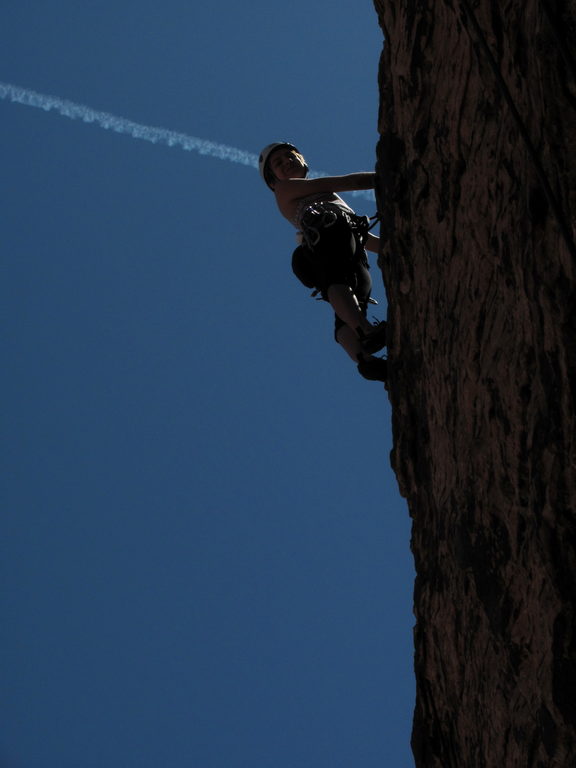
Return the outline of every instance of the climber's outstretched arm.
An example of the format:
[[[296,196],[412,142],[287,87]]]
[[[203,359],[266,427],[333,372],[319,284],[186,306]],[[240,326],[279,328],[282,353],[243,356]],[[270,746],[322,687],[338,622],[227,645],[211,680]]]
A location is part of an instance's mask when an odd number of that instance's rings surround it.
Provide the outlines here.
[[[332,176],[309,179],[303,178],[294,178],[278,180],[273,187],[279,203],[286,203],[301,198],[325,192],[332,193],[370,189],[375,187],[375,172],[361,172],[338,176]]]

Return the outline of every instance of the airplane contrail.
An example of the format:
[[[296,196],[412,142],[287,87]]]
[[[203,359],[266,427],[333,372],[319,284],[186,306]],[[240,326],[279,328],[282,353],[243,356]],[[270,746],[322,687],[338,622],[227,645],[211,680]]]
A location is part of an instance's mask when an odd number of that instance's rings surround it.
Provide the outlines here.
[[[86,123],[94,123],[103,129],[126,135],[136,139],[178,148],[222,160],[255,168],[258,168],[258,155],[238,148],[177,132],[164,128],[145,125],[134,122],[123,117],[104,112],[55,96],[40,93],[11,84],[0,82],[0,99],[48,111],[53,110],[62,116],[74,120],[80,120]],[[362,190],[349,193],[356,196],[366,196],[373,200],[373,195],[368,191]],[[315,172],[313,175],[328,175]]]
[[[95,123],[101,128],[123,134],[127,134],[133,138],[166,145],[170,147],[175,147],[224,160],[257,168],[258,160],[257,155],[237,148],[162,128],[139,124],[119,116],[95,110],[87,106],[50,95],[43,94],[10,84],[0,82],[0,98],[47,111],[54,110],[62,116],[75,120],[81,120],[87,123]]]

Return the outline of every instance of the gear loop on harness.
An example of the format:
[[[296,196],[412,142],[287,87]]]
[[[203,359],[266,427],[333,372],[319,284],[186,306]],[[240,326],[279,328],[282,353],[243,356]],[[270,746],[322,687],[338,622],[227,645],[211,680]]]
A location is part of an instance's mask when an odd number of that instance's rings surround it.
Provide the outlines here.
[[[369,231],[377,222],[379,217],[375,216],[370,219],[366,216],[359,216],[351,210],[330,202],[319,202],[307,206],[300,218],[301,231],[303,240],[310,249],[319,243],[321,235],[321,230],[330,228],[341,218],[345,221],[353,234],[359,239],[360,243],[364,245]],[[371,224],[371,219],[377,219]]]

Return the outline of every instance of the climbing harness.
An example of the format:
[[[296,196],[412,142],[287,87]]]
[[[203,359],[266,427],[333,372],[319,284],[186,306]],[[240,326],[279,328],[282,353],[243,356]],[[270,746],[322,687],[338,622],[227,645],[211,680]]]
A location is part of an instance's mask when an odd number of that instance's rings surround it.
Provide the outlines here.
[[[292,270],[297,277],[306,287],[313,288],[312,297],[318,300],[327,300],[324,290],[318,286],[317,267],[315,259],[314,249],[320,242],[323,232],[328,231],[339,222],[344,223],[362,250],[358,255],[358,261],[369,269],[364,247],[369,232],[378,222],[380,218],[379,213],[371,217],[357,215],[351,209],[332,202],[323,201],[310,204],[304,209],[299,217],[301,228],[299,232],[301,243],[292,254]],[[370,297],[366,302],[377,305],[377,301]]]
[[[302,238],[308,247],[312,249],[317,245],[321,237],[321,231],[328,229],[336,224],[340,218],[344,220],[352,233],[357,237],[363,247],[366,241],[368,233],[377,223],[379,218],[378,214],[372,217],[359,216],[352,211],[337,204],[329,202],[318,202],[310,205],[305,208],[300,217]]]

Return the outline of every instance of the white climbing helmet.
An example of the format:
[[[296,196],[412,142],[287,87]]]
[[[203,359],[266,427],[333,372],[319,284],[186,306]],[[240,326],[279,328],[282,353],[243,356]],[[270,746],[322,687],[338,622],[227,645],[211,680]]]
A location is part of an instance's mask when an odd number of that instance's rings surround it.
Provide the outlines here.
[[[270,188],[275,177],[267,167],[268,160],[271,154],[278,149],[284,147],[294,150],[300,154],[300,152],[296,146],[289,142],[275,142],[266,146],[261,152],[259,156],[259,171],[262,178]]]

